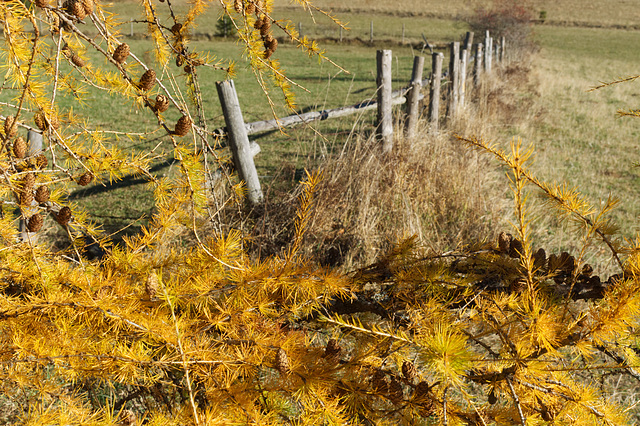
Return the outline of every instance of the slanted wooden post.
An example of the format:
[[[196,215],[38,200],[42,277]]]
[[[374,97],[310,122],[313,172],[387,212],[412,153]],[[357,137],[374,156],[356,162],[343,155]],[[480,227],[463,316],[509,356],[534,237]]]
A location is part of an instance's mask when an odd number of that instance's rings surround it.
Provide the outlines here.
[[[438,131],[439,123],[440,100],[441,92],[442,66],[444,55],[441,53],[432,53],[432,72],[430,89],[429,120],[431,125],[431,129],[434,133]]]
[[[382,145],[383,153],[389,153],[393,147],[393,133],[392,110],[392,50],[378,50],[377,53],[377,117],[377,127],[376,131],[378,136],[382,141]]]
[[[474,68],[474,85],[479,87],[483,68],[483,43],[478,43],[476,47],[476,52]]]
[[[405,136],[409,139],[413,138],[419,114],[419,98],[422,85],[422,78],[424,63],[424,56],[415,56],[413,66],[411,81],[411,87],[407,95],[406,110],[405,132]]]
[[[501,54],[501,47],[499,43],[495,45],[495,55],[496,63],[498,63],[500,62]]]
[[[474,32],[467,32],[466,34],[462,52],[461,55],[460,85],[460,104],[463,108],[465,104],[465,100],[467,89],[467,74],[468,74],[471,52],[473,42]]]
[[[371,19],[370,24],[370,41],[372,44],[373,40],[373,22]]]
[[[503,62],[505,58],[506,39],[504,36],[502,36],[500,42],[501,49],[500,52],[501,52],[500,61]]]
[[[448,117],[453,119],[457,115],[457,111],[459,103],[459,92],[460,76],[459,78],[460,66],[459,56],[460,48],[460,42],[452,42],[450,46],[449,81],[450,81],[449,99],[448,106]]]
[[[245,182],[247,187],[247,199],[252,206],[262,202],[263,196],[258,176],[253,159],[253,152],[256,150],[251,147],[236,92],[233,80],[224,80],[216,83],[219,99],[222,107],[228,135],[230,149],[232,153],[234,164],[241,180]]]

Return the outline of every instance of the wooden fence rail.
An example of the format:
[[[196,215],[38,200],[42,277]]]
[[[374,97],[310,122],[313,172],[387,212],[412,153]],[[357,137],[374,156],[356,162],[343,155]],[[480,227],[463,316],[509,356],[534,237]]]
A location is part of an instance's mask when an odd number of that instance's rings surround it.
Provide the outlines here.
[[[217,88],[224,115],[229,146],[240,178],[247,183],[249,204],[259,204],[263,198],[253,158],[260,149],[255,143],[249,142],[248,135],[316,121],[346,116],[371,109],[377,109],[376,126],[376,135],[381,142],[383,154],[393,150],[393,127],[392,106],[407,103],[405,118],[405,136],[412,137],[415,133],[415,124],[419,115],[419,101],[426,97],[421,92],[421,87],[430,85],[428,117],[431,131],[437,133],[440,123],[440,108],[443,53],[432,53],[432,72],[430,78],[422,80],[424,57],[415,57],[410,86],[392,92],[391,66],[392,50],[378,50],[377,57],[376,100],[369,99],[350,106],[309,112],[276,119],[248,123],[244,123],[233,81],[217,82]],[[466,36],[462,51],[459,42],[450,43],[450,57],[449,70],[446,80],[448,85],[447,100],[448,118],[454,119],[464,105],[468,88],[467,77],[470,67],[473,38],[473,33],[469,32]],[[475,86],[480,84],[482,74],[490,74],[493,57],[498,64],[504,60],[506,44],[504,37],[494,45],[488,30],[485,35],[484,42],[476,45],[473,74],[473,82]],[[225,133],[224,129],[217,129],[213,134],[221,136]]]

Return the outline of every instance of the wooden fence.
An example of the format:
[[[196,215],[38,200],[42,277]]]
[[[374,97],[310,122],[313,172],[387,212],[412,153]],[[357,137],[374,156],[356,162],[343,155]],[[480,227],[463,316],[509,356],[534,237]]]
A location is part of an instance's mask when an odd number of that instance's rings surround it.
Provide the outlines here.
[[[506,41],[504,37],[495,43],[488,30],[482,43],[476,43],[474,55],[473,32],[467,32],[463,45],[459,42],[452,42],[449,47],[450,57],[448,69],[444,79],[442,67],[444,57],[443,53],[432,53],[432,71],[429,79],[422,79],[424,57],[418,56],[414,57],[412,76],[408,86],[400,90],[392,91],[391,64],[392,50],[377,50],[377,84],[376,99],[369,99],[350,106],[292,115],[287,117],[250,123],[244,122],[233,80],[216,82],[217,89],[225,120],[226,128],[215,131],[219,136],[226,133],[235,166],[240,178],[246,183],[248,192],[247,201],[253,205],[262,202],[263,196],[253,158],[260,150],[258,144],[249,141],[248,136],[256,133],[293,126],[299,124],[345,116],[371,109],[377,109],[376,124],[376,134],[381,143],[382,152],[386,154],[393,150],[393,126],[392,109],[393,105],[405,104],[404,132],[407,137],[413,137],[420,112],[420,101],[426,98],[422,91],[422,87],[429,87],[428,121],[432,132],[437,132],[442,120],[440,116],[442,89],[446,89],[446,119],[454,119],[463,110],[471,90],[479,85],[483,74],[491,74],[494,61],[499,64],[505,60]]]

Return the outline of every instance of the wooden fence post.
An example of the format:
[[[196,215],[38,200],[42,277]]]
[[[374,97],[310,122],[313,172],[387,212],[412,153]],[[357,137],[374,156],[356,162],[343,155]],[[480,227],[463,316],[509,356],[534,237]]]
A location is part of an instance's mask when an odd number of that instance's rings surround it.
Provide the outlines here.
[[[500,41],[501,51],[500,61],[503,62],[504,62],[505,57],[506,39],[504,36],[502,36]]]
[[[434,133],[438,131],[439,123],[440,98],[441,94],[440,94],[442,74],[442,65],[444,57],[442,53],[432,53],[432,72],[430,88],[429,120],[431,125],[431,129]]]
[[[373,43],[373,22],[371,19],[370,24],[370,42]]]
[[[483,68],[483,43],[478,43],[476,47],[476,51],[474,69],[474,85],[479,87],[482,72]]]
[[[490,75],[492,68],[493,45],[493,39],[489,36],[489,32],[487,30],[487,36],[485,40],[484,50],[485,52],[485,58],[484,68],[486,73]]]
[[[424,56],[415,56],[414,59],[412,74],[409,93],[407,94],[406,111],[405,136],[409,139],[413,138],[419,114],[419,98],[422,85],[422,78],[424,63]]]
[[[459,75],[460,69],[460,61],[459,57],[460,47],[460,42],[452,42],[450,46],[449,80],[450,84],[448,110],[448,118],[455,118],[457,112],[459,101],[459,89],[460,79]]]
[[[376,132],[382,141],[383,153],[389,153],[393,147],[393,132],[392,109],[392,50],[378,50],[377,53],[377,117],[377,127]]]
[[[246,183],[249,203],[253,205],[259,204],[263,200],[263,196],[258,176],[253,159],[252,151],[235,88],[233,80],[224,80],[216,83],[218,94],[223,111],[225,121],[227,128],[229,146],[232,153],[234,163],[240,179]]]
[[[466,33],[461,59],[460,82],[460,105],[464,108],[467,88],[467,76],[469,68],[471,52],[473,43],[474,33],[470,31]]]

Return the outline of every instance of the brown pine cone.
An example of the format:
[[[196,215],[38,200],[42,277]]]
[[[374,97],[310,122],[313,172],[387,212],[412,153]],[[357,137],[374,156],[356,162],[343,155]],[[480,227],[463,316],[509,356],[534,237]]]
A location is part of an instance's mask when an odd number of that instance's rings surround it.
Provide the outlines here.
[[[162,113],[168,110],[169,106],[169,102],[168,98],[164,95],[159,94],[156,98],[154,108],[157,112]]]
[[[404,397],[402,384],[400,382],[395,376],[391,376],[389,383],[387,395],[392,402],[396,404],[402,402]]]
[[[155,83],[156,81],[156,74],[154,70],[150,69],[149,69],[141,76],[139,86],[142,90],[147,91],[151,89]]]
[[[325,349],[324,357],[331,358],[338,358],[342,350],[342,349],[339,344],[339,342],[335,339],[330,339],[327,343]]]
[[[34,121],[36,125],[40,130],[45,131],[48,127],[45,117],[43,113],[39,111],[34,114]]]
[[[418,378],[418,373],[417,369],[413,363],[409,361],[405,360],[402,365],[402,371],[403,375],[410,383],[414,383]]]
[[[191,119],[187,116],[182,116],[178,121],[175,126],[173,134],[181,137],[187,135],[189,131],[191,128],[192,123]]]
[[[515,238],[511,241],[511,242],[508,254],[510,258],[519,258],[523,253],[524,255],[524,247],[522,243],[519,239]]]
[[[170,30],[172,34],[176,35],[175,36],[179,35],[182,29],[183,25],[180,23],[175,23],[171,28]]]
[[[252,15],[255,11],[255,6],[253,2],[249,1],[248,1],[246,6],[245,7],[245,11],[246,15]]]
[[[254,28],[258,30],[260,30],[262,28],[263,24],[264,23],[263,18],[259,18],[255,21],[254,26]]]
[[[35,193],[35,199],[39,204],[45,203],[49,200],[50,196],[50,191],[48,187],[43,185],[43,186],[38,187]]]
[[[85,186],[92,182],[93,178],[93,176],[90,172],[86,172],[82,175],[81,175],[77,182],[80,186]]]
[[[43,223],[43,219],[41,215],[37,213],[32,216],[28,219],[27,227],[30,232],[38,232],[42,227]]]
[[[37,7],[44,8],[49,7],[49,0],[36,0],[35,3]]]
[[[58,34],[60,30],[60,20],[58,16],[54,14],[51,18],[50,29],[51,33],[54,34]]]
[[[68,12],[76,17],[77,19],[82,20],[86,17],[87,13],[81,1],[75,0],[71,0],[71,1],[68,7]]]
[[[35,175],[32,173],[28,173],[23,177],[22,182],[22,190],[23,192],[32,191],[35,183]]]
[[[94,0],[82,0],[82,4],[87,15],[91,15],[95,9],[95,4]]]
[[[23,137],[19,137],[14,141],[13,148],[13,152],[15,157],[20,159],[25,157],[27,152],[27,144]]]
[[[15,117],[13,116],[7,116],[4,123],[4,129],[5,135],[7,139],[14,137],[17,133],[17,124],[15,121]]]
[[[70,59],[73,64],[80,68],[84,67],[85,66],[85,62],[81,57],[74,53]]]
[[[130,410],[131,409],[127,409],[122,411],[118,425],[121,426],[134,426],[137,421],[137,417],[134,411]]]
[[[498,250],[502,253],[507,253],[509,250],[511,242],[513,238],[512,235],[504,232],[501,232],[498,237]]]
[[[60,225],[65,226],[69,223],[70,220],[72,215],[71,210],[69,207],[65,206],[66,207],[61,208],[57,215],[56,214],[56,219]]]
[[[32,203],[34,198],[33,196],[33,192],[32,190],[28,190],[26,191],[22,191],[20,194],[20,204],[24,206],[31,206]]]
[[[285,351],[281,348],[279,348],[276,354],[275,363],[276,369],[283,375],[287,375],[290,371],[290,367],[288,357]]]
[[[240,0],[234,0],[234,8],[237,13],[240,14],[242,13],[243,9],[242,1]]]
[[[263,23],[260,29],[261,36],[265,37],[266,35],[270,33],[271,26],[271,22],[269,18],[264,18]]]
[[[112,56],[115,61],[119,64],[121,64],[125,62],[130,53],[130,48],[128,44],[124,43],[122,43],[115,49]]]
[[[45,155],[41,153],[42,154],[37,155],[35,159],[35,164],[36,168],[40,169],[44,169],[48,164],[48,160],[46,156]]]

